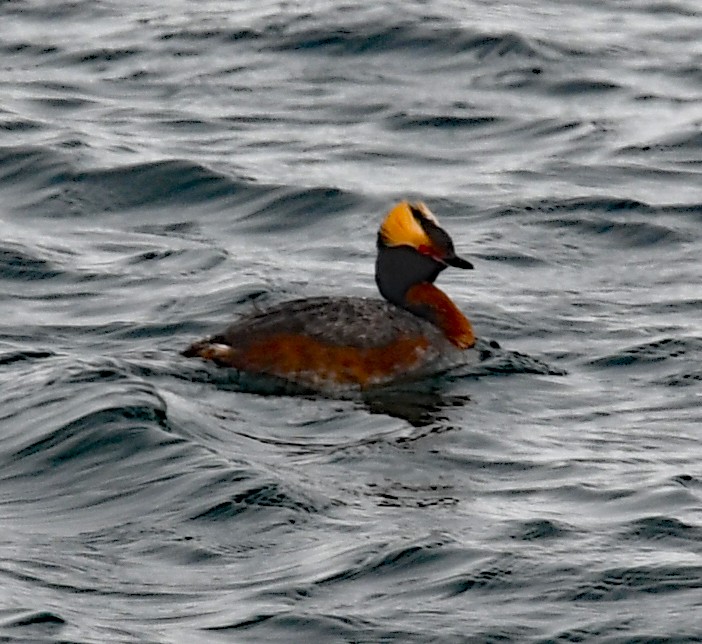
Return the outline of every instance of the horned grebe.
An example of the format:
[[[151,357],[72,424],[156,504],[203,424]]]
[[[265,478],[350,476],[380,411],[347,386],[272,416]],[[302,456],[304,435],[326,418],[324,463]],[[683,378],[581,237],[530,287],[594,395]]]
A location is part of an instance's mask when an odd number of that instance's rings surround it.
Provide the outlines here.
[[[447,265],[471,270],[472,264],[456,255],[452,241],[425,204],[403,202],[395,206],[385,217],[377,236],[376,284],[386,301],[356,297],[316,297],[291,301],[242,317],[221,333],[194,343],[182,353],[187,357],[199,357],[225,367],[232,367],[245,372],[274,376],[313,389],[355,386],[362,389],[428,373],[447,356],[473,347],[475,339],[471,324],[446,294],[432,284]]]

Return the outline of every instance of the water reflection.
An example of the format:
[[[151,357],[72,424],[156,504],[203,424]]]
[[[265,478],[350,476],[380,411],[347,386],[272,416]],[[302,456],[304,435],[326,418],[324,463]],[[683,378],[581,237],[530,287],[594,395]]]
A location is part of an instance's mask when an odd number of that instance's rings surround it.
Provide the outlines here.
[[[437,384],[430,388],[398,390],[380,390],[363,395],[363,402],[367,410],[372,414],[385,415],[404,420],[416,428],[421,428],[447,421],[448,417],[445,413],[446,409],[464,406],[470,401],[470,397],[466,395],[449,394],[442,390],[441,386]]]

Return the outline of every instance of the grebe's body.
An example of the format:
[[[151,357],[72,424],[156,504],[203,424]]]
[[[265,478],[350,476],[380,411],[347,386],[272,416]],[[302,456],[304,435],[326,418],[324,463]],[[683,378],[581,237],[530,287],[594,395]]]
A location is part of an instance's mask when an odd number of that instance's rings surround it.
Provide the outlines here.
[[[365,388],[428,373],[474,344],[475,338],[470,323],[445,293],[432,284],[440,272],[449,265],[472,269],[471,264],[455,254],[451,240],[425,205],[401,202],[387,214],[378,234],[378,254],[376,264],[376,284],[387,301],[349,297],[317,297],[287,302],[241,318],[221,333],[193,344],[183,354],[188,357],[199,357],[247,372],[274,376],[308,387],[323,389],[336,386],[356,386]]]
[[[317,389],[323,389],[330,385],[367,387],[404,379],[431,371],[430,365],[436,365],[457,351],[436,325],[390,303],[375,299],[344,297],[340,298],[318,297],[286,302],[264,311],[243,317],[219,334],[191,346],[185,355],[202,357],[223,366],[232,366],[246,372],[272,375]]]

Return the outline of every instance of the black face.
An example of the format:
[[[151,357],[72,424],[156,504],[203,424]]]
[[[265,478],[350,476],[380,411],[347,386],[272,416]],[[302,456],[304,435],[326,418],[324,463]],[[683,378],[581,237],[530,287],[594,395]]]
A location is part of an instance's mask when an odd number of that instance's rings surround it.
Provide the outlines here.
[[[441,271],[445,269],[447,265],[432,258],[421,254],[409,246],[390,247],[379,244],[375,273],[376,283],[382,296],[392,303],[403,307],[406,292],[413,285],[424,282],[433,283]]]

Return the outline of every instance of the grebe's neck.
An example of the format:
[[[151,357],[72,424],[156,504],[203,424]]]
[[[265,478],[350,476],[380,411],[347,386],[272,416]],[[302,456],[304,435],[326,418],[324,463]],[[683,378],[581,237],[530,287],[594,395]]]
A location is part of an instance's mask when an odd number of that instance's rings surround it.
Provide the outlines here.
[[[402,307],[417,315],[430,321],[440,328],[450,342],[460,349],[468,349],[475,345],[475,336],[470,322],[447,295],[433,284],[427,282],[423,282],[412,286],[406,291]]]

